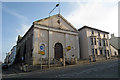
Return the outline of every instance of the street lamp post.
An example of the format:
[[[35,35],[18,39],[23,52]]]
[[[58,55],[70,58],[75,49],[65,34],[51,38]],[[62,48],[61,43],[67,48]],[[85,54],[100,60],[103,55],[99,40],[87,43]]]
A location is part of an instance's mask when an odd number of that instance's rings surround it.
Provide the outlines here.
[[[59,6],[59,4],[55,4],[57,5],[53,8],[49,14],[49,17],[50,15],[53,11],[55,8]]]
[[[49,19],[48,24],[48,66],[50,69],[50,59],[49,46],[49,30],[50,24],[49,26],[50,21]],[[55,10],[55,8],[59,6],[59,4],[55,4],[57,5],[51,10],[49,14],[49,18],[50,18],[50,14]]]

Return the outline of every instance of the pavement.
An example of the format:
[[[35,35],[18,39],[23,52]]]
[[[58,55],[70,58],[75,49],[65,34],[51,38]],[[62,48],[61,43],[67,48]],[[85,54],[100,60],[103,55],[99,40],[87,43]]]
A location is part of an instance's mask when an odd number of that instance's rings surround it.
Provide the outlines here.
[[[64,67],[62,67],[52,68],[44,70],[40,70],[24,73],[26,72],[19,72],[12,74],[3,74],[3,76],[1,77],[6,78],[118,78],[118,60],[119,59],[115,58],[110,60],[105,60],[105,61],[103,60],[95,62],[91,62],[91,63],[86,60],[85,60],[78,62],[79,63],[75,65],[71,65]]]

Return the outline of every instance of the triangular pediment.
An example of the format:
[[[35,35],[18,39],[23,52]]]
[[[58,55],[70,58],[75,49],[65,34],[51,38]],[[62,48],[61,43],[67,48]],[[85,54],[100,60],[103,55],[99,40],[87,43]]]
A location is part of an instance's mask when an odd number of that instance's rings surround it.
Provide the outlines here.
[[[72,25],[63,17],[59,14],[55,15],[39,20],[34,22],[34,24],[43,25],[49,27],[57,28],[65,30],[72,31],[76,32],[78,30],[72,26],[74,25]]]

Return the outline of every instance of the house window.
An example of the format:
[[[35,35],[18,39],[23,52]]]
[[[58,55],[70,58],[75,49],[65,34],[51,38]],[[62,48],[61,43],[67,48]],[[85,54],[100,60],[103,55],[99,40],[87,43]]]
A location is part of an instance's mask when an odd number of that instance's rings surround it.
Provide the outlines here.
[[[57,24],[60,24],[60,20],[56,21],[59,23]]]
[[[102,50],[100,50],[100,55],[102,55]]]
[[[115,55],[118,55],[116,54],[118,53],[114,52]]]
[[[96,46],[96,38],[94,38],[94,43]]]
[[[106,39],[106,44],[108,47],[108,41]]]
[[[106,55],[106,50],[104,50],[104,54]]]
[[[94,55],[94,49],[92,49],[92,55]]]
[[[105,38],[105,33],[104,36]]]
[[[97,56],[97,49],[95,49],[95,52]]]
[[[103,46],[105,46],[105,40],[103,40]]]
[[[91,38],[91,45],[93,45],[93,38]]]
[[[100,32],[98,32],[98,36],[100,36]]]
[[[109,50],[107,50],[107,53],[109,57]]]
[[[101,46],[101,39],[99,39],[99,46]]]
[[[92,34],[94,34],[94,31],[92,29]]]

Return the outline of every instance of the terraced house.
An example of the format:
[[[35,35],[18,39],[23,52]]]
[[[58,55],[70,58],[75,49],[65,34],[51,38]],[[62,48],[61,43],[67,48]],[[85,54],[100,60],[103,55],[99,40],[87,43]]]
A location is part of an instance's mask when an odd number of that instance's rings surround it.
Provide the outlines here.
[[[82,59],[87,59],[89,58],[94,60],[92,61],[99,59],[106,58],[106,59],[110,58],[110,51],[109,38],[109,34],[108,36],[109,32],[104,31],[97,29],[87,26],[84,26],[77,31],[79,31],[79,35],[80,49],[80,55]]]

